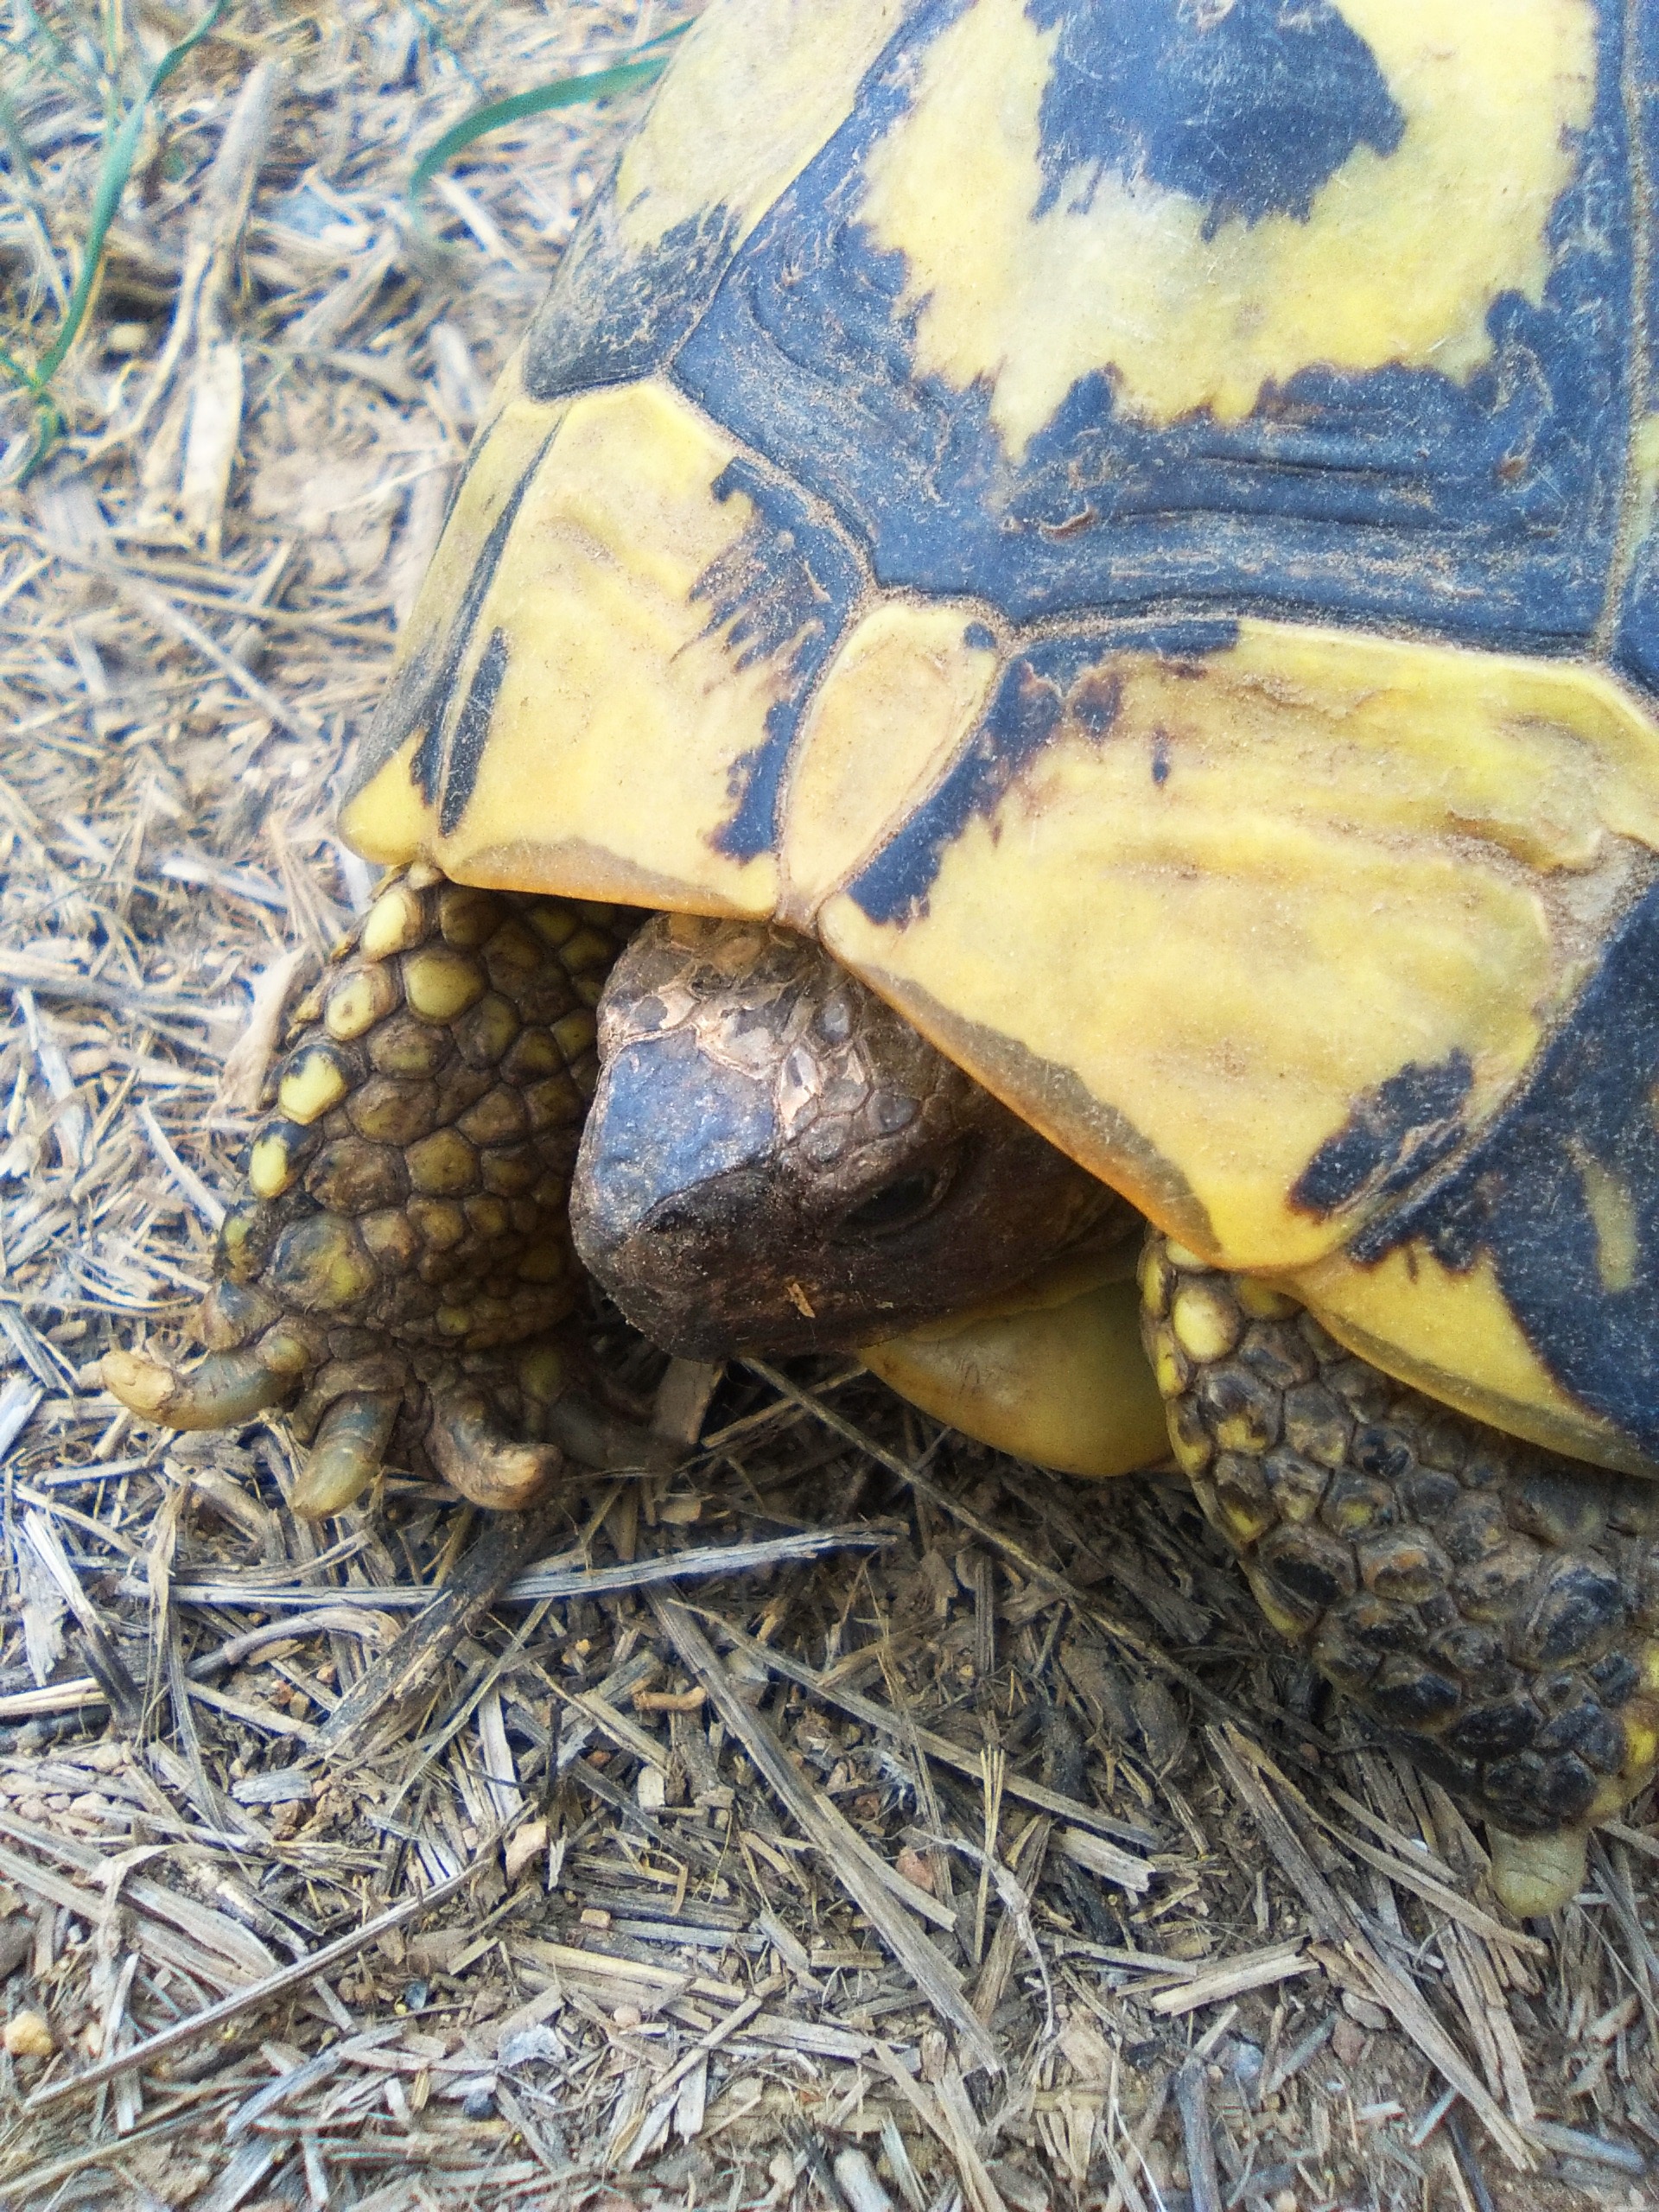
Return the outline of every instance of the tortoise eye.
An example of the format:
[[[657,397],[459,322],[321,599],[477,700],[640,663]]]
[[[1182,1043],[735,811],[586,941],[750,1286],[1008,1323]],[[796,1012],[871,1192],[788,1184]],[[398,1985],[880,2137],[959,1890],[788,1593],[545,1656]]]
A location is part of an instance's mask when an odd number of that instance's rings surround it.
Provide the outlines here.
[[[908,1173],[890,1181],[843,1216],[836,1231],[837,1240],[852,1237],[880,1237],[895,1234],[916,1225],[936,1208],[951,1179],[947,1167]]]

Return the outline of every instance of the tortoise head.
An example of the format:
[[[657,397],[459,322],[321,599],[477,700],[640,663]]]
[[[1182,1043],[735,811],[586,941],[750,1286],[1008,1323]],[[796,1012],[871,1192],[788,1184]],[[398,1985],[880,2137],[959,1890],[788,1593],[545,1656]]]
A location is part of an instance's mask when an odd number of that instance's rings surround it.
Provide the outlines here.
[[[805,938],[772,925],[664,914],[643,927],[613,971],[598,1012],[601,1077],[583,1136],[572,1194],[572,1223],[580,1256],[632,1320],[666,1350],[705,1358],[750,1349],[782,1352],[858,1344],[955,1313],[1016,1283],[1054,1254],[1096,1234],[1122,1232],[1131,1219],[1124,1204],[947,1059],[903,1019]]]

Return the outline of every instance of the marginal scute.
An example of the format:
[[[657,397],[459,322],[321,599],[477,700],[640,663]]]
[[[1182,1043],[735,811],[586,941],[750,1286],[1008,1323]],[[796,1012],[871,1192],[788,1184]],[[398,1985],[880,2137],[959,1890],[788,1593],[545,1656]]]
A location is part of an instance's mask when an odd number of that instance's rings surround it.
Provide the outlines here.
[[[1471,1416],[1580,1459],[1635,1475],[1653,1474],[1654,1462],[1592,1408],[1575,1401],[1549,1370],[1523,1332],[1489,1255],[1477,1253],[1454,1268],[1421,1242],[1361,1264],[1338,1252],[1295,1276],[1296,1289],[1330,1333],[1365,1360]]]
[[[416,843],[454,880],[656,904],[692,902],[717,912],[767,913],[776,902],[777,866],[770,855],[735,860],[716,848],[735,763],[768,741],[768,713],[792,694],[791,639],[773,652],[747,653],[727,630],[713,629],[700,580],[732,551],[759,510],[742,490],[716,491],[737,449],[669,387],[649,384],[594,392],[572,402],[550,445],[525,475],[493,582],[480,598],[452,688],[460,701],[492,639],[501,639],[503,670],[485,730],[459,760],[436,741],[428,750],[439,762],[420,822],[411,825],[394,783],[416,764],[413,752],[391,758],[345,804],[342,823],[351,840],[384,855],[389,835]]]
[[[1234,639],[1187,658],[1099,644],[1093,681],[1115,686],[1110,741],[1064,715],[988,801],[918,852],[909,906],[894,906],[883,859],[825,903],[819,924],[830,948],[1073,1154],[1209,1258],[1245,1267],[1308,1268],[1386,1196],[1386,1176],[1360,1185],[1347,1209],[1314,1214],[1293,1201],[1307,1165],[1399,1071],[1402,1034],[1421,1065],[1466,1064],[1461,1124],[1478,1128],[1508,1095],[1584,977],[1578,924],[1550,887],[1564,868],[1617,894],[1659,835],[1652,721],[1605,678],[1544,662],[1247,620]]]
[[[621,237],[637,251],[645,251],[713,208],[729,213],[735,243],[748,232],[849,112],[860,80],[903,16],[898,0],[750,0],[747,6],[714,10],[694,27],[684,54],[622,158],[616,186]],[[734,128],[734,112],[745,118],[743,128]]]

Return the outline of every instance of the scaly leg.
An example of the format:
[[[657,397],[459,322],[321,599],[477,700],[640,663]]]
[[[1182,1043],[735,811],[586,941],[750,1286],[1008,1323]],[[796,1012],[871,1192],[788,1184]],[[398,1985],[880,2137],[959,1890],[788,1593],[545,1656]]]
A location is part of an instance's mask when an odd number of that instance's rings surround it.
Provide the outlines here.
[[[228,1426],[291,1399],[293,1426],[314,1446],[295,1495],[296,1510],[311,1517],[341,1511],[378,1473],[400,1414],[417,1423],[445,1479],[480,1505],[518,1510],[541,1494],[569,1453],[601,1465],[658,1465],[661,1446],[586,1405],[569,1383],[571,1361],[554,1333],[574,1309],[579,1277],[568,1230],[568,1192],[582,1120],[596,1077],[593,1007],[626,931],[626,919],[605,906],[467,888],[417,868],[389,884],[294,1015],[270,1111],[250,1147],[247,1197],[227,1214],[196,1332],[208,1356],[188,1371],[143,1353],[111,1352],[103,1366],[106,1385],[137,1413],[178,1429]]]
[[[1582,1879],[1587,1834],[1648,1783],[1659,1762],[1659,1485],[1566,1459],[1452,1412],[1348,1353],[1291,1299],[1249,1279],[1217,1271],[1153,1233],[1141,1268],[1145,1338],[1165,1400],[1173,1446],[1208,1517],[1234,1547],[1266,1616],[1470,1812],[1489,1822],[1497,1892],[1519,1914],[1547,1912],[1569,1898]]]

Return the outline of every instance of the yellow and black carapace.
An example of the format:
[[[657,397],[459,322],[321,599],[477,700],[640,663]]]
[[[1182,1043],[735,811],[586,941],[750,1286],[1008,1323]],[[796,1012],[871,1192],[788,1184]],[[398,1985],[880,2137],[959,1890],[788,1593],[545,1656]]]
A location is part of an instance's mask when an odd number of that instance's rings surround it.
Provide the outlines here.
[[[782,928],[817,944],[1000,1103],[1146,1217],[1227,1322],[1200,1364],[1306,1308],[1326,1362],[1359,1359],[1469,1421],[1640,1481],[1659,1469],[1659,0],[715,0],[565,256],[480,433],[343,812],[345,835],[369,858],[468,886]],[[1599,1813],[1652,1767],[1659,1705],[1637,1725],[1633,1681],[1659,1666],[1635,1629],[1623,1748],[1568,1751],[1592,1778],[1530,1822],[1522,1768],[1487,1802],[1535,1827]],[[1479,1756],[1534,1758],[1560,1710],[1528,1675],[1529,1719]],[[1210,1506],[1247,1553],[1268,1524],[1217,1500],[1210,1433],[1186,1439]],[[1453,1707],[1391,1718],[1444,1736]],[[1385,1602],[1422,1608],[1414,1567]]]
[[[969,6],[735,0],[703,18],[569,255],[483,430],[344,821],[375,859],[425,857],[463,880],[787,922],[822,942],[968,1070],[1198,1254],[1284,1282],[1365,1355],[1484,1417],[1615,1466],[1659,1459],[1659,440],[1652,190],[1659,11],[1636,0],[1319,0],[1305,8],[976,0]]]

